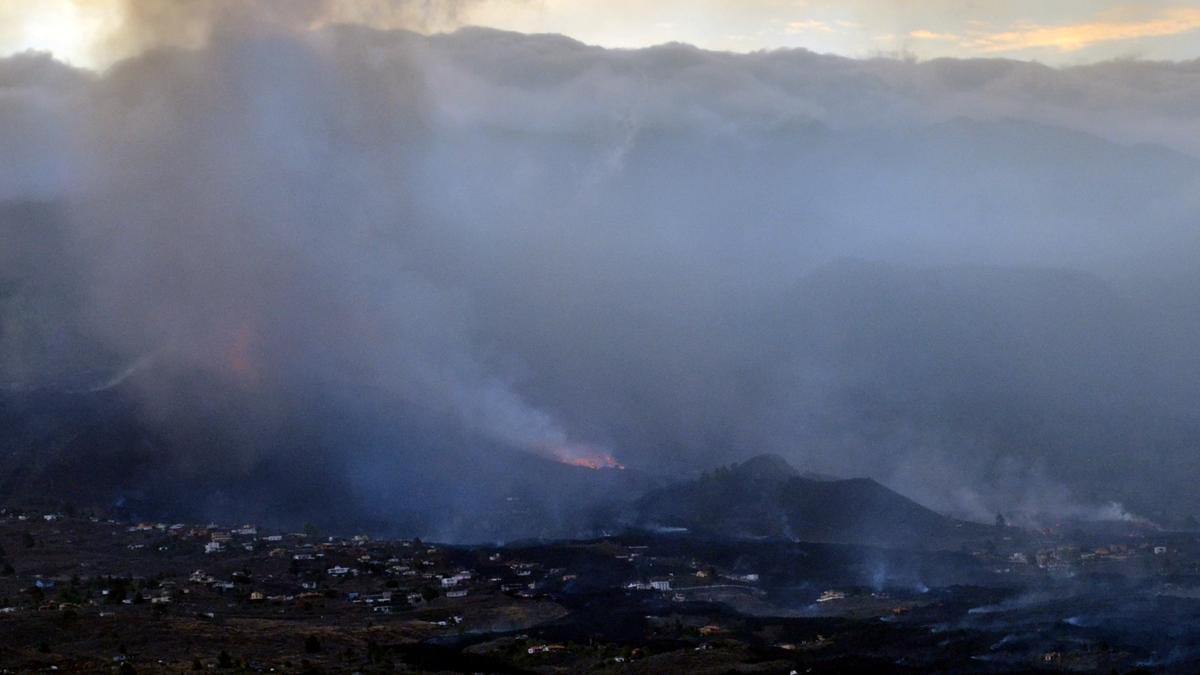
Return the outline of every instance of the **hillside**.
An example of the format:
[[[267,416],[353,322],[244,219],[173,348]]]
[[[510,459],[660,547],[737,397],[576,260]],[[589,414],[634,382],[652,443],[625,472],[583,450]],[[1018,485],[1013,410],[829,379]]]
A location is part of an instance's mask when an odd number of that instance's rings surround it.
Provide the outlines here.
[[[590,469],[503,447],[450,446],[418,465],[397,451],[387,473],[372,477],[371,490],[357,490],[351,481],[352,463],[314,462],[312,457],[329,448],[322,443],[353,447],[356,439],[350,428],[313,440],[295,432],[265,441],[280,446],[290,443],[291,461],[281,461],[282,451],[239,455],[220,443],[221,437],[202,433],[167,436],[156,433],[143,408],[122,389],[72,393],[58,389],[0,392],[0,506],[99,507],[136,519],[248,520],[294,530],[309,522],[326,531],[357,530],[465,543],[584,537],[619,528],[620,513],[637,497],[664,484],[664,480],[637,470]],[[179,463],[182,443],[211,448],[209,463],[191,466]]]
[[[739,538],[778,538],[802,541],[871,544],[917,548],[942,548],[989,534],[990,527],[945,517],[893,491],[871,479],[861,478],[844,480],[806,477],[778,456],[766,455],[707,473],[696,480],[652,491],[637,502],[637,524],[646,527],[682,527],[698,534]]]

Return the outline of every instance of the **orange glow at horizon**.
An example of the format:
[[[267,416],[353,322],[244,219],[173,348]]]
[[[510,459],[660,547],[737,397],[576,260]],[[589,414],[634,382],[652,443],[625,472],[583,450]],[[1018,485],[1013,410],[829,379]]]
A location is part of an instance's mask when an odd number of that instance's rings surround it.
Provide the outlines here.
[[[961,42],[962,46],[985,54],[1011,52],[1035,48],[1049,48],[1067,52],[1080,50],[1098,43],[1173,36],[1194,31],[1200,28],[1200,8],[1175,7],[1164,10],[1158,14],[1142,20],[1130,20],[1094,21],[1060,26],[1031,24],[1022,25],[1010,30],[968,37]]]
[[[474,25],[528,33],[557,33],[604,47],[637,48],[679,41],[710,49],[739,52],[794,47],[858,58],[911,51],[921,58],[1019,55],[1075,63],[1087,49],[1088,60],[1112,58],[1132,49],[1146,58],[1195,59],[1195,46],[1177,38],[1200,30],[1200,0],[1101,0],[1042,5],[1031,0],[983,0],[958,7],[951,3],[915,3],[913,12],[896,13],[895,0],[862,0],[853,4],[826,0],[666,0],[655,4],[628,0],[492,0],[462,3],[412,2],[397,0],[319,0],[304,3],[265,0],[0,0],[0,57],[28,50],[48,52],[78,67],[101,70],[118,61],[158,47],[199,48],[207,42],[216,25],[252,25],[303,33],[338,24],[364,25],[383,30],[406,29],[428,34]]]

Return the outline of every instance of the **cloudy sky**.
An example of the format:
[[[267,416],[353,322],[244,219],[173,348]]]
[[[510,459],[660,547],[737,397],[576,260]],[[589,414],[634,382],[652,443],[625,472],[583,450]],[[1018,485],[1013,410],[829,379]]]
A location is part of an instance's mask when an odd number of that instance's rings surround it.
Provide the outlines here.
[[[997,56],[1057,64],[1078,64],[1118,58],[1186,60],[1200,55],[1200,3],[1195,0],[1064,0],[1050,3],[1037,0],[665,0],[449,0],[429,2],[398,2],[386,0],[302,0],[298,2],[254,3],[273,6],[273,12],[313,27],[332,22],[368,23],[380,27],[402,26],[432,31],[475,25],[532,33],[559,33],[599,46],[633,48],[679,41],[714,50],[744,51],[798,47],[846,56],[911,55],[921,58]],[[78,66],[102,66],[146,47],[144,38],[125,31],[131,16],[180,29],[172,38],[187,43],[202,39],[179,16],[200,11],[202,5],[237,3],[151,0],[0,0],[0,54],[32,49],[48,50]]]

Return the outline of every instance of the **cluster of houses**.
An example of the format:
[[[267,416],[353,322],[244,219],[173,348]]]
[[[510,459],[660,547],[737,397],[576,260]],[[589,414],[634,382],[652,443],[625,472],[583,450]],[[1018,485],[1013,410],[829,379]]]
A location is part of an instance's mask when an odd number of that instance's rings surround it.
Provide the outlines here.
[[[67,518],[60,514],[0,514],[23,524],[36,519],[46,527],[98,527],[106,533],[90,541],[120,543],[120,570],[93,570],[93,574],[123,574],[139,594],[119,604],[141,603],[169,605],[200,616],[256,611],[255,605],[272,605],[272,612],[287,611],[278,605],[339,604],[347,609],[386,615],[422,608],[453,611],[457,603],[479,603],[504,595],[518,600],[551,596],[578,583],[597,583],[584,572],[550,565],[536,554],[504,549],[466,550],[429,545],[417,540],[373,541],[367,536],[317,538],[314,532],[272,533],[250,523],[237,527],[156,522],[126,523],[96,518]],[[615,573],[605,581],[633,592],[673,593],[681,601],[680,592],[710,585],[755,584],[759,580],[755,573],[721,573],[699,561],[665,563],[653,556],[645,545],[607,545],[605,551]],[[68,575],[60,577],[37,575],[37,589],[52,597]],[[91,604],[111,605],[102,593]],[[33,584],[33,573],[22,583]]]
[[[980,552],[975,555],[999,565],[993,565],[993,572],[1006,574],[1025,573],[1045,573],[1053,575],[1071,576],[1087,569],[1096,569],[1107,566],[1115,570],[1125,565],[1144,570],[1157,567],[1165,570],[1191,559],[1171,546],[1151,541],[1129,543],[1121,542],[1102,545],[1084,546],[1073,544],[1061,544],[1040,548],[1030,552],[1013,551],[1002,556]],[[1192,560],[1192,567],[1199,569],[1196,562]]]
[[[282,602],[343,596],[347,602],[378,614],[388,614],[425,605],[438,598],[446,602],[460,601],[476,590],[497,591],[521,598],[535,598],[546,590],[548,579],[560,584],[576,578],[562,569],[545,570],[537,561],[504,560],[499,552],[489,554],[475,569],[451,561],[445,550],[410,539],[377,544],[364,535],[318,540],[305,534],[259,535],[257,527],[248,525],[230,531],[216,528],[179,528],[174,531],[176,537],[200,539],[205,556],[212,556],[216,565],[241,559],[243,551],[265,550],[268,559],[286,560],[289,572],[256,579],[248,586],[281,589],[290,582],[295,587],[285,592],[254,590],[246,597],[245,586],[239,580],[220,578],[197,569],[188,580],[220,593],[242,590],[240,595],[252,602]],[[137,531],[171,531],[172,526],[134,526]]]

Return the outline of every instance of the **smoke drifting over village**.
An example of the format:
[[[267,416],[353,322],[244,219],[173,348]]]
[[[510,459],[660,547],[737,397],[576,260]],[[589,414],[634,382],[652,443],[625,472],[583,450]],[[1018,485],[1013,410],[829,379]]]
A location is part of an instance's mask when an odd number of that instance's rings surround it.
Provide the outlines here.
[[[102,392],[128,403],[142,428],[122,480],[149,487],[167,481],[201,511],[234,501],[277,510],[305,504],[388,517],[470,506],[476,492],[514,469],[512,452],[679,474],[771,451],[805,470],[873,478],[946,512],[989,520],[997,511],[1068,514],[1100,509],[1178,518],[1200,510],[1191,480],[1200,466],[1200,330],[1197,216],[1200,203],[1200,62],[1113,62],[1062,68],[1006,60],[856,60],[792,50],[735,55],[674,44],[638,50],[607,50],[553,35],[531,36],[472,28],[434,35],[340,24],[359,17],[317,14],[282,18],[244,10],[238,21],[188,16],[183,39],[157,39],[158,24],[137,27],[150,49],[94,73],[31,52],[0,60],[0,386],[11,392]],[[413,13],[388,19],[387,26],[451,27],[454,16]]]

